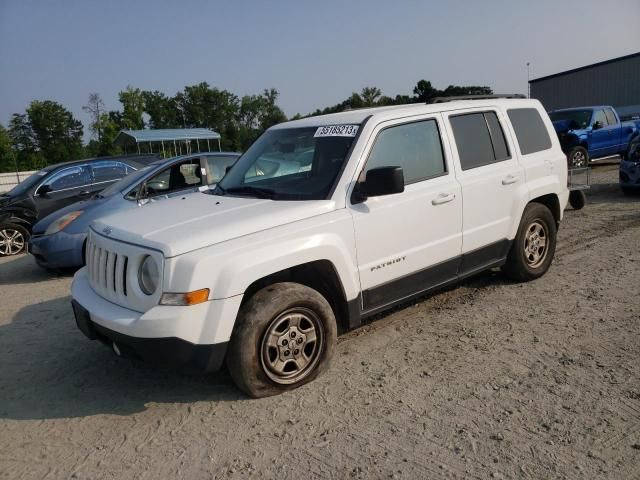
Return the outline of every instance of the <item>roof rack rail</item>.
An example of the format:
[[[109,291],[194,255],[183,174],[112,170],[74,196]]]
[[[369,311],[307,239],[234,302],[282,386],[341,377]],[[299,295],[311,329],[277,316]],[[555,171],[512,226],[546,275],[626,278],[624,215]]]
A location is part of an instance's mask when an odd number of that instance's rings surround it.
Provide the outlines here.
[[[482,94],[478,95],[450,96],[448,97],[436,97],[428,101],[427,104],[444,103],[453,101],[466,100],[472,100],[495,99],[499,98],[518,99],[527,99],[526,95],[522,94],[499,94],[483,95]]]

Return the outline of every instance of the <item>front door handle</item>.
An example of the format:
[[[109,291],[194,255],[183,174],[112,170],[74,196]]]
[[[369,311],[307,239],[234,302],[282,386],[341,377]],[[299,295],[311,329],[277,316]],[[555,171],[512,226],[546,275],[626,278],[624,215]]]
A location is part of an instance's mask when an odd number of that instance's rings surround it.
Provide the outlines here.
[[[502,180],[502,185],[508,185],[513,184],[519,181],[521,179],[517,176],[513,175],[509,175]]]
[[[444,204],[453,201],[455,198],[455,194],[450,194],[442,193],[437,196],[437,197],[433,199],[431,203],[435,206]]]

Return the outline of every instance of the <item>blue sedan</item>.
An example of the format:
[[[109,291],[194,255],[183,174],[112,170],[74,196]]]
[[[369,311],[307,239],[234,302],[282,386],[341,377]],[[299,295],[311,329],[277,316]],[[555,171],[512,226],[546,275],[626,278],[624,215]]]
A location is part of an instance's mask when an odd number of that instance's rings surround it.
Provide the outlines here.
[[[173,196],[195,191],[208,189],[210,185],[217,183],[235,162],[240,154],[217,152],[182,156],[158,161],[123,178],[90,199],[72,204],[42,219],[34,226],[28,248],[40,266],[50,269],[75,268],[84,265],[84,248],[89,226],[93,220],[116,211],[141,207],[145,204]]]

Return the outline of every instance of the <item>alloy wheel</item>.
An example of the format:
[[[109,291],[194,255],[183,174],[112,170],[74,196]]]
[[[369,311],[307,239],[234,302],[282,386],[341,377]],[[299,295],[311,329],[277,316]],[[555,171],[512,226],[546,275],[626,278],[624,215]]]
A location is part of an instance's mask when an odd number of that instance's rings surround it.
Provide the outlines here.
[[[4,255],[6,256],[18,254],[25,248],[25,240],[23,234],[18,230],[10,228],[6,228],[1,230],[0,231],[0,255]]]

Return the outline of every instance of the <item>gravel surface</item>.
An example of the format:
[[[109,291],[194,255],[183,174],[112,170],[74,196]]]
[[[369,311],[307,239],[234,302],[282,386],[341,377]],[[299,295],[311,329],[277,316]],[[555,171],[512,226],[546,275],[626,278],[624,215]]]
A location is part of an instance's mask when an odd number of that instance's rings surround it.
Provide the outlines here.
[[[597,166],[585,209],[567,212],[560,229],[556,259],[545,277],[529,284],[510,283],[497,272],[487,272],[460,285],[399,308],[340,338],[336,359],[330,371],[312,384],[277,397],[253,401],[239,394],[225,373],[204,377],[184,376],[119,359],[101,344],[86,340],[74,325],[69,299],[70,275],[54,276],[38,269],[28,256],[0,259],[0,478],[116,478],[442,478],[639,478],[640,467],[640,197],[622,197],[616,186],[616,165]]]

